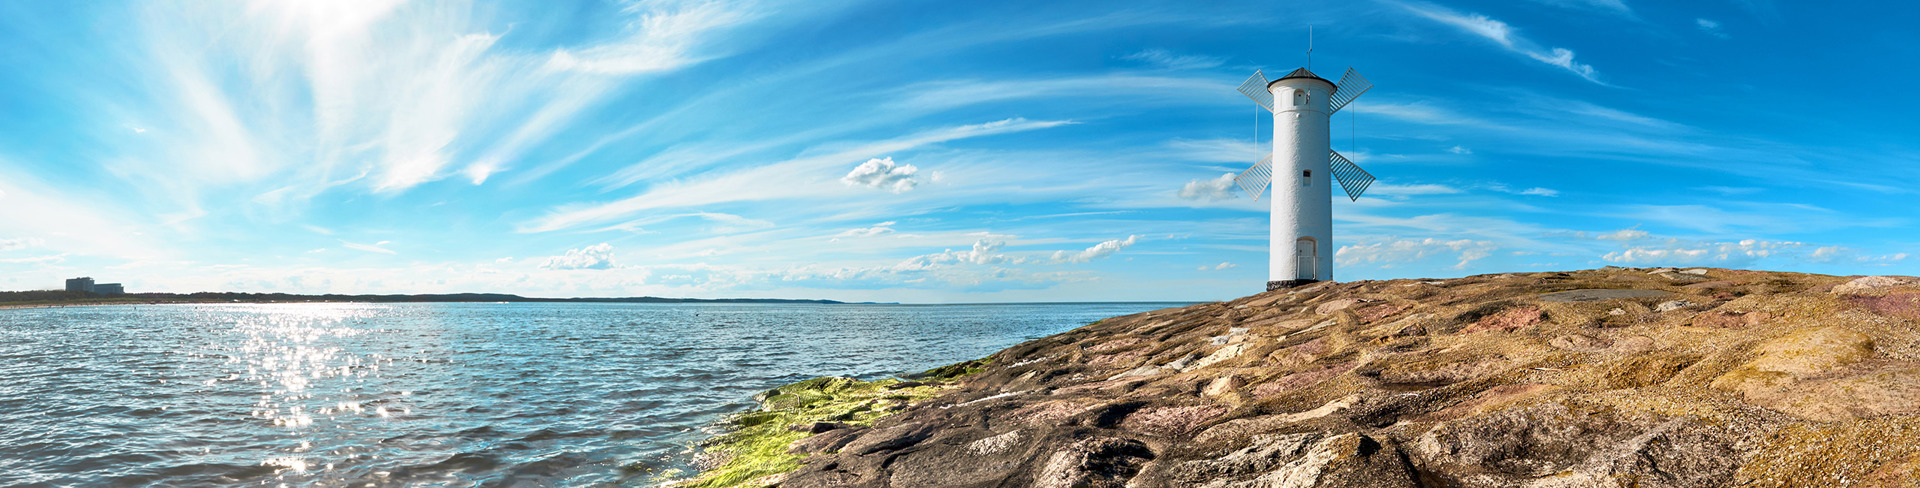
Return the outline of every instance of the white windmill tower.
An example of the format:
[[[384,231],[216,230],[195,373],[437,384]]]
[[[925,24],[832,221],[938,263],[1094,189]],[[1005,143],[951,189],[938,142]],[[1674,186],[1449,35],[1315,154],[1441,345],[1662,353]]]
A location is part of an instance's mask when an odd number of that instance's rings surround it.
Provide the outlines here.
[[[1257,70],[1238,90],[1274,115],[1272,154],[1238,175],[1234,181],[1257,201],[1270,183],[1273,187],[1270,236],[1270,274],[1267,291],[1332,279],[1333,257],[1331,215],[1331,182],[1337,180],[1351,200],[1356,200],[1375,178],[1330,148],[1330,116],[1373,86],[1350,67],[1337,84],[1319,77],[1303,67],[1270,82]]]

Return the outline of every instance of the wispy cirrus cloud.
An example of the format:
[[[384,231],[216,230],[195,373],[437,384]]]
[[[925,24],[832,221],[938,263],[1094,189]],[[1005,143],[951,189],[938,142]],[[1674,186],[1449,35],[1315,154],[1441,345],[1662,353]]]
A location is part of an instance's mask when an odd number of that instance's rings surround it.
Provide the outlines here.
[[[1719,39],[1730,39],[1731,36],[1723,30],[1720,22],[1704,18],[1697,18],[1696,25],[1702,32]]]
[[[1574,61],[1575,54],[1573,50],[1557,47],[1544,47],[1528,38],[1518,34],[1517,30],[1508,24],[1484,15],[1462,13],[1437,5],[1421,3],[1406,3],[1400,5],[1405,9],[1419,16],[1448,25],[1489,40],[1512,52],[1524,55],[1531,59],[1569,71],[1591,82],[1605,86],[1612,86],[1600,80],[1596,70],[1590,65]]]
[[[380,254],[395,255],[398,251],[382,247],[390,243],[390,241],[382,241],[372,244],[357,243],[341,240],[342,247],[367,252]]]
[[[894,139],[864,143],[826,154],[787,160],[707,177],[687,182],[676,182],[658,185],[634,196],[607,203],[563,206],[555,209],[547,215],[524,223],[517,230],[523,233],[549,232],[621,218],[650,209],[677,208],[717,203],[833,196],[844,189],[830,169],[847,162],[948,141],[1049,128],[1073,123],[1065,120],[1037,121],[1015,118],[980,124],[958,126],[929,130]]]
[[[1187,70],[1212,68],[1224,64],[1225,58],[1208,56],[1176,54],[1164,49],[1146,49],[1119,58],[1123,60],[1136,61],[1146,63],[1157,68],[1172,70]]]

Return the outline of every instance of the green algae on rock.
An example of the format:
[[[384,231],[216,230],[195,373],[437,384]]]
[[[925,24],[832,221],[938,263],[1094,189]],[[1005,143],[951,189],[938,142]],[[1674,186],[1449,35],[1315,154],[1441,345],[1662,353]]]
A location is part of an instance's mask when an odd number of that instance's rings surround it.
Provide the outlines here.
[[[807,451],[795,448],[802,438],[820,444],[865,426],[916,401],[927,399],[950,387],[947,382],[982,370],[989,363],[976,360],[936,368],[914,376],[910,380],[892,379],[865,381],[842,377],[820,377],[768,390],[754,397],[762,404],[759,411],[739,414],[728,420],[733,430],[704,442],[703,456],[710,466],[699,477],[673,485],[688,488],[721,488],[775,486],[781,475],[799,467]],[[814,435],[838,431],[826,436]]]
[[[1706,268],[1652,270],[1608,267],[1596,270],[1319,284],[1238,299],[1118,317],[1002,350],[986,364],[954,368],[972,373],[864,426],[783,435],[766,446],[791,473],[755,482],[784,488],[847,487],[1494,487],[1920,487],[1920,356],[1920,280],[1904,277],[1853,277]]]

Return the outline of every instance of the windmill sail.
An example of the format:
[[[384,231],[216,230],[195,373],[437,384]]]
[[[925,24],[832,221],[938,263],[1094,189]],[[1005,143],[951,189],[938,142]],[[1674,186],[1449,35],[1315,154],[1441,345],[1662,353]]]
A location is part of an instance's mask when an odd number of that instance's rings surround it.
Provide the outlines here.
[[[1257,202],[1271,182],[1272,169],[1271,164],[1272,156],[1271,154],[1235,177],[1235,182]]]
[[[1257,104],[1271,112],[1275,110],[1272,95],[1267,89],[1268,81],[1261,71],[1257,71],[1239,86],[1238,90]]]
[[[1353,69],[1349,68],[1336,86],[1336,89],[1330,100],[1331,104],[1329,114],[1336,113],[1353,100],[1373,87],[1371,83]]]
[[[1357,201],[1358,198],[1375,179],[1372,175],[1349,160],[1336,152],[1330,151],[1330,168],[1335,177],[1352,201]]]

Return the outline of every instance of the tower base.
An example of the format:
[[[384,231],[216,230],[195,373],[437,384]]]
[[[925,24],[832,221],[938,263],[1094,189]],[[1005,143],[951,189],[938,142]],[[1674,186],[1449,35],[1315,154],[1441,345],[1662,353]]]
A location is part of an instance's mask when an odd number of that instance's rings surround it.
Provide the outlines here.
[[[1298,279],[1294,280],[1268,281],[1265,289],[1270,292],[1277,290],[1296,287],[1319,282],[1319,280],[1307,279]]]

